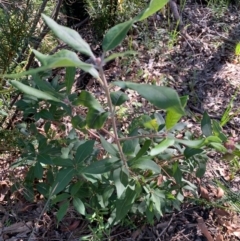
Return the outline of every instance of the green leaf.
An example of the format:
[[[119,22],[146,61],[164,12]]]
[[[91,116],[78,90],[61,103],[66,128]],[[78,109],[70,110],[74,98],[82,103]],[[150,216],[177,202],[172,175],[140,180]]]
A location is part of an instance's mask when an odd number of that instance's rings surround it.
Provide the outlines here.
[[[39,112],[38,113],[38,117],[43,119],[46,120],[53,120],[54,118],[51,112],[45,109],[43,109]]]
[[[82,185],[82,183],[83,182],[79,181],[75,183],[70,186],[70,192],[72,196],[76,195],[76,194],[80,189]]]
[[[34,74],[33,73],[32,78],[34,82],[38,87],[40,90],[53,96],[61,100],[63,100],[64,96],[56,91],[51,85],[48,81],[42,79],[39,74]]]
[[[168,110],[167,113],[166,118],[165,122],[166,120],[166,129],[169,130],[173,127],[174,127],[177,122],[181,119],[182,116],[183,115],[178,113],[173,110]],[[187,103],[188,100],[188,96],[182,96],[181,98],[180,96],[180,101],[182,106],[185,107]]]
[[[134,159],[135,160],[136,160],[143,156],[148,150],[151,144],[151,140],[146,140],[141,148]]]
[[[104,60],[105,64],[106,63],[110,61],[119,57],[124,57],[130,55],[135,55],[139,53],[135,51],[124,51],[126,52],[119,53],[115,53],[111,55],[105,59]]]
[[[86,160],[93,152],[94,145],[95,141],[91,140],[87,141],[78,147],[76,153],[74,161],[79,165],[81,163],[85,161],[86,161]]]
[[[56,195],[54,199],[52,199],[51,203],[54,205],[55,204],[66,200],[70,198],[71,196],[70,197],[69,193],[62,193],[58,195]]]
[[[68,168],[63,168],[59,170],[57,174],[54,182],[52,186],[52,192],[51,194],[52,196],[57,194],[66,188],[66,187],[72,179],[74,177],[75,171],[72,167]]]
[[[67,202],[62,203],[58,211],[57,212],[56,216],[57,218],[58,223],[61,221],[66,214],[69,206],[70,205],[69,201],[65,201]]]
[[[85,63],[79,60],[77,54],[68,50],[61,50],[55,54],[53,55],[45,55],[35,50],[33,50],[33,51],[38,59],[39,59],[43,66],[35,69],[30,69],[30,70],[19,73],[13,74],[9,74],[3,75],[4,77],[9,78],[19,78],[23,76],[29,75],[33,75],[38,73],[44,71],[55,68],[64,67],[77,67],[90,74],[94,77],[97,78],[99,77],[98,71],[95,69],[93,65]]]
[[[154,213],[153,205],[152,201],[149,201],[149,205],[147,207],[146,211],[145,211],[147,219],[148,222],[152,225],[153,225]]]
[[[173,176],[175,179],[177,184],[180,185],[182,182],[182,172],[179,167],[179,165],[176,161],[173,165]]]
[[[113,105],[115,106],[119,106],[121,105],[128,100],[129,100],[128,95],[127,95],[121,91],[117,91],[115,92],[111,92],[110,94],[112,102]]]
[[[198,167],[196,171],[196,177],[201,178],[202,178],[206,171],[206,163],[204,162],[199,162],[198,165]]]
[[[204,112],[203,117],[201,123],[201,127],[203,135],[205,135],[207,138],[207,136],[211,136],[212,134],[212,129],[211,120],[208,114],[206,113],[208,112]]]
[[[170,0],[151,0],[150,4],[149,4],[148,8],[147,8],[140,13],[140,14],[133,19],[136,21],[141,21],[147,18],[152,15],[159,10],[165,6],[169,1]]]
[[[86,213],[84,204],[79,198],[75,197],[73,199],[73,204],[75,208],[80,214],[85,215]]]
[[[164,140],[159,144],[155,146],[155,147],[151,149],[150,154],[151,156],[155,156],[161,153],[167,149],[169,147],[173,145],[174,145],[175,142],[174,139],[167,138]]]
[[[49,94],[37,89],[31,87],[24,84],[20,82],[15,80],[12,80],[8,82],[12,83],[11,84],[22,92],[28,95],[33,96],[39,99],[55,101],[56,102],[60,102],[62,101]]]
[[[125,190],[128,184],[129,176],[129,172],[123,167],[121,168],[115,169],[113,172],[113,181],[116,188],[117,194],[117,196],[119,199]]]
[[[103,136],[102,138],[101,134],[100,137],[101,143],[104,149],[110,154],[115,157],[118,157],[119,155],[119,153],[117,149],[110,143],[105,140]]]
[[[205,141],[204,139],[196,140],[187,140],[179,139],[175,139],[175,142],[178,143],[182,144],[191,148],[197,148],[201,147],[204,143]]]
[[[186,147],[184,151],[184,155],[187,159],[195,155],[199,154],[203,152],[203,150],[201,149],[194,148]]]
[[[101,105],[99,103],[94,97],[92,94],[84,90],[82,90],[77,100],[73,102],[73,105],[82,105],[91,109],[98,110],[100,113],[105,112]]]
[[[216,150],[222,153],[226,153],[227,151],[227,150],[222,144],[218,143],[211,142],[210,145],[211,146]]]
[[[213,127],[213,131],[214,135],[218,136],[223,142],[227,141],[227,138],[225,134],[223,133],[222,128],[219,123],[218,121],[214,120],[212,120]]]
[[[42,194],[45,198],[48,198],[50,186],[46,183],[40,183],[42,182],[38,183],[37,182],[36,187],[37,191]]]
[[[149,129],[152,130],[156,131],[157,133],[159,126],[157,119],[152,119],[148,121],[143,123],[144,127]]]
[[[40,179],[42,179],[43,175],[43,168],[40,162],[36,162],[35,166],[34,167],[34,172],[35,178]]]
[[[73,85],[76,72],[76,68],[74,67],[67,67],[66,69],[65,82],[67,93],[70,94],[71,92],[72,87]]]
[[[131,167],[133,169],[150,170],[154,172],[155,173],[161,173],[161,170],[159,166],[147,156],[146,157],[142,157],[138,159],[135,161],[129,161],[129,167]]]
[[[49,121],[45,123],[44,128],[45,133],[48,134],[49,131],[51,127],[51,121],[50,123]]]
[[[116,217],[115,222],[121,221],[127,215],[133,204],[136,196],[136,191],[128,187],[121,197],[121,198],[116,201]]]
[[[132,26],[132,25],[134,22],[134,20],[130,20],[123,23],[116,25],[109,30],[106,34],[103,40],[102,45],[103,51],[106,52],[113,49],[119,45],[123,40],[126,37],[127,33]]]
[[[121,162],[118,158],[112,157],[114,158],[109,158],[97,161],[90,164],[90,165],[86,167],[81,170],[81,173],[88,174],[100,174],[108,172],[118,168],[123,165],[122,164]]]
[[[215,136],[208,136],[207,138],[206,136],[205,143],[206,144],[208,144],[212,142],[221,143],[222,143],[222,141],[219,137]]]
[[[133,138],[135,139],[125,140],[123,143],[122,150],[125,155],[133,155],[135,152],[135,150],[138,144],[139,144],[139,139],[137,138]],[[130,133],[129,136],[130,137],[132,137],[137,136],[138,132],[136,128],[135,130]]]
[[[153,207],[157,212],[158,214],[162,216],[163,214],[161,208],[161,202],[165,197],[165,195],[157,190],[152,190],[151,199],[153,203]]]
[[[167,110],[171,110],[182,115],[186,114],[185,113],[183,108],[179,97],[176,91],[172,89],[171,88],[158,86],[145,84],[138,84],[130,82],[124,82],[118,81],[113,83],[118,86],[125,89],[128,88],[137,91],[137,92],[151,103],[157,107],[161,109]]]
[[[74,165],[73,161],[69,158],[68,158],[57,157],[52,160],[52,161],[54,165],[64,167],[72,167],[73,169]]]
[[[51,158],[48,154],[43,154],[41,153],[37,155],[37,160],[40,164],[41,163],[48,165],[52,165],[53,163],[52,159]]]
[[[90,74],[94,77],[98,79],[99,75],[97,71],[92,64],[88,64],[81,61],[76,53],[73,52],[68,50],[61,50],[53,55],[45,55],[41,53],[36,50],[32,50],[34,53],[36,57],[41,63],[41,64],[49,69],[57,68],[62,67],[77,67]]]
[[[101,129],[104,124],[110,113],[108,112],[100,112],[97,110],[89,108],[86,119],[86,122],[87,126],[91,129]]]
[[[54,20],[47,16],[43,14],[42,13],[42,17],[45,21],[48,26],[54,33],[57,37],[70,46],[74,49],[93,58],[94,58],[94,55],[91,50],[89,46],[81,37],[76,31],[66,27],[60,25],[55,22]]]
[[[78,129],[82,129],[86,127],[86,120],[82,117],[77,115],[77,116],[72,117],[71,122],[74,128]]]

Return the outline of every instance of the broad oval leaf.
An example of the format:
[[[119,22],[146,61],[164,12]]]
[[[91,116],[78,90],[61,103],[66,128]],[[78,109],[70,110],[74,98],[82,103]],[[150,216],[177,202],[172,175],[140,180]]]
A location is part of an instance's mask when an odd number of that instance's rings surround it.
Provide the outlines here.
[[[161,173],[161,169],[160,168],[155,162],[150,159],[148,158],[150,157],[142,157],[135,161],[129,163],[129,166],[133,169],[150,170],[154,172],[155,173]]]
[[[74,67],[67,67],[66,69],[65,82],[67,93],[69,94],[71,93],[72,85],[73,85],[76,72],[76,68]]]
[[[82,169],[81,172],[81,173],[92,174],[100,174],[108,172],[118,168],[122,166],[122,162],[117,158],[113,157],[114,158],[109,158],[97,161],[92,163],[87,167]]]
[[[60,102],[62,101],[53,96],[40,90],[33,88],[24,84],[20,82],[15,80],[12,80],[8,82],[12,83],[11,84],[22,92],[28,95],[33,96],[39,99],[55,101],[56,102]]]
[[[36,57],[42,64],[44,66],[48,67],[48,69],[63,67],[78,67],[84,71],[90,74],[94,77],[97,78],[99,77],[98,72],[94,67],[92,64],[88,64],[81,61],[76,53],[73,52],[68,50],[61,50],[53,55],[45,55],[41,53],[36,50],[32,50],[34,53]]]
[[[69,168],[63,168],[59,170],[56,176],[56,178],[52,186],[52,190],[51,195],[52,196],[57,194],[66,188],[66,187],[72,179],[75,173],[75,170],[71,167]]]
[[[129,173],[127,169],[123,167],[113,170],[112,178],[115,186],[116,187],[117,197],[120,198],[123,193],[126,189],[128,185],[129,181]]]
[[[40,162],[37,161],[34,167],[34,174],[37,179],[42,179],[43,175],[43,168]]]
[[[42,14],[42,16],[48,26],[54,33],[57,37],[70,46],[74,49],[93,58],[95,58],[95,57],[90,48],[87,42],[82,39],[80,35],[76,31],[66,27],[62,26],[58,24],[52,19],[44,14]]]
[[[151,149],[150,154],[151,156],[155,156],[161,153],[167,149],[169,147],[175,144],[173,143],[175,142],[174,139],[172,139],[166,138],[166,139],[161,142],[161,143],[157,145],[153,148]]]
[[[133,204],[135,200],[137,192],[129,187],[127,187],[126,191],[125,191],[121,197],[121,198],[116,201],[116,216],[115,223],[116,223],[121,220],[127,215]]]
[[[125,155],[129,156],[134,154],[137,146],[138,146],[139,142],[139,140],[136,136],[136,138],[128,140],[126,140],[124,141],[122,146],[122,150]],[[136,128],[135,130],[130,133],[129,136],[129,137],[133,137],[138,135],[138,132]]]
[[[137,91],[137,92],[151,103],[157,107],[161,109],[167,110],[171,110],[182,115],[186,114],[185,113],[179,97],[176,91],[170,88],[145,84],[138,84],[130,82],[126,82],[116,81],[118,82],[114,82],[114,84],[121,87],[122,88],[128,88]]]
[[[79,198],[75,197],[73,199],[73,204],[75,208],[80,214],[85,215],[86,213],[84,204]]]
[[[111,28],[106,34],[103,40],[102,45],[103,51],[105,52],[113,49],[121,43],[126,36],[129,30],[134,22],[134,20],[130,20],[123,23],[121,23]]]
[[[227,152],[227,150],[222,144],[218,143],[211,142],[210,145],[211,146],[216,150],[220,152],[225,153]]]
[[[119,106],[121,105],[128,100],[129,100],[128,95],[124,93],[121,91],[117,91],[115,92],[111,92],[110,94],[112,102],[113,105],[115,106]]]
[[[60,207],[59,210],[58,210],[56,215],[58,223],[61,221],[66,214],[69,206],[70,205],[69,201],[65,201],[67,202],[63,202]]]
[[[208,112],[204,112],[203,117],[201,123],[201,127],[203,135],[205,135],[207,137],[212,135],[212,127],[211,120],[208,114],[206,113]]]
[[[195,155],[199,154],[203,152],[203,149],[194,148],[186,147],[184,151],[184,155],[187,159]]]
[[[104,112],[104,110],[102,106],[100,104],[95,98],[92,94],[87,91],[83,90],[83,92],[82,90],[78,98],[78,99],[73,102],[73,105],[82,105],[89,108],[96,110],[98,110],[100,112]]]
[[[167,112],[166,119],[166,129],[169,130],[173,127],[174,127],[177,122],[179,121],[182,116],[182,114],[180,114],[172,110],[168,110]],[[182,96],[181,98],[180,96],[180,101],[183,107],[185,107],[187,103],[188,97],[189,96]]]
[[[86,123],[89,128],[94,129],[101,129],[104,124],[110,113],[108,112],[101,112],[97,110],[89,108],[86,119]]]
[[[187,140],[179,139],[175,139],[175,142],[179,143],[192,148],[199,148],[203,145],[205,140],[204,139],[196,140]]]
[[[88,141],[87,141],[78,147],[77,151],[76,152],[75,160],[77,164],[79,164],[85,161],[86,161],[87,158],[93,153],[93,149],[95,141],[91,140],[90,140]]]
[[[115,157],[118,157],[119,155],[119,151],[114,147],[116,146],[114,146],[110,143],[104,139],[105,138],[100,135],[101,145],[102,143],[102,145],[105,150],[106,151],[110,154]]]
[[[40,72],[55,68],[64,67],[77,67],[92,75],[93,77],[98,78],[99,76],[98,72],[94,67],[93,65],[85,63],[79,60],[77,54],[71,51],[67,50],[61,50],[57,53],[51,56],[42,54],[39,52],[35,50],[33,50],[33,51],[38,59],[40,60],[43,65],[44,66],[34,69],[30,69],[30,70],[19,73],[13,74],[7,74],[3,75],[4,77],[9,78],[19,78],[23,76],[36,74]]]

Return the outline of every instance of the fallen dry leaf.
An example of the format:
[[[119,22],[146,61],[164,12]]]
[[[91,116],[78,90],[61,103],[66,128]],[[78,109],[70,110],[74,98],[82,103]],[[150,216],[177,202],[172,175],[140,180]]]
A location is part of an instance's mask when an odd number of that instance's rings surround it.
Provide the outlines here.
[[[1,181],[0,184],[0,201],[3,201],[5,197],[10,189],[8,183],[5,181]]]
[[[80,222],[80,220],[75,220],[71,225],[67,227],[63,227],[61,230],[64,232],[65,231],[66,232],[73,231],[79,226]]]
[[[216,241],[224,241],[223,236],[220,234],[219,233],[216,237]]]
[[[230,213],[226,210],[218,208],[216,208],[212,211],[217,215],[220,216],[224,216],[229,217],[230,215]]]
[[[240,231],[236,231],[232,233],[235,235],[238,239],[240,236]]]
[[[160,174],[157,179],[157,185],[160,186],[162,184],[163,180],[163,175]]]
[[[210,200],[208,190],[205,188],[201,186],[200,187],[200,193],[201,197],[207,200],[208,202]]]
[[[217,199],[221,199],[222,198],[224,194],[224,190],[222,188],[218,187],[217,190],[217,196],[216,194]]]
[[[197,219],[199,229],[201,230],[202,234],[206,237],[208,241],[214,241],[209,231],[208,230],[206,225],[203,219],[203,217],[202,219],[201,217]]]

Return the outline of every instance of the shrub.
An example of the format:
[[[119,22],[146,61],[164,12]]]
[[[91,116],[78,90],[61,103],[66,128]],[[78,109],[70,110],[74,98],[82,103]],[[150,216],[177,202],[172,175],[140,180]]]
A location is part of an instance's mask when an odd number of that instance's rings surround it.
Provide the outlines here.
[[[150,224],[156,218],[158,219],[166,212],[175,208],[179,209],[186,193],[193,196],[197,196],[196,187],[193,183],[194,177],[202,177],[206,169],[207,151],[214,149],[222,154],[229,151],[224,145],[227,141],[219,123],[210,119],[206,112],[201,121],[202,135],[197,137],[188,129],[186,123],[181,119],[185,114],[184,108],[187,102],[187,96],[179,97],[175,90],[166,87],[117,81],[112,85],[119,86],[122,90],[111,92],[105,77],[103,67],[106,62],[118,56],[125,56],[134,52],[116,53],[105,58],[107,52],[114,49],[125,38],[128,31],[135,22],[144,20],[166,4],[167,0],[152,0],[148,7],[133,19],[114,26],[106,34],[102,43],[104,53],[102,57],[95,57],[87,43],[74,30],[61,26],[45,15],[42,15],[46,23],[52,30],[56,36],[74,49],[92,58],[94,64],[83,63],[74,52],[67,50],[62,50],[51,56],[42,54],[37,51],[33,50],[37,59],[41,62],[41,67],[19,74],[7,75],[8,79],[29,75],[33,75],[28,85],[15,80],[9,82],[26,95],[17,103],[17,107],[26,114],[32,113],[36,120],[45,120],[41,133],[37,128],[36,123],[31,123],[27,130],[36,139],[22,140],[22,155],[19,161],[19,165],[29,165],[29,170],[25,180],[25,197],[32,201],[34,194],[34,188],[46,198],[49,204],[64,203],[57,212],[57,220],[61,221],[71,202],[79,213],[91,221],[97,214],[107,217],[106,228],[122,221],[129,213],[145,216]],[[129,100],[123,89],[130,89],[135,91],[157,108],[155,113],[149,115],[145,114],[132,117],[128,131],[121,133],[116,124],[115,109]],[[79,96],[71,91],[73,85],[76,68],[80,68],[97,79],[106,95],[108,107],[104,108],[90,92],[83,90]],[[63,84],[56,78],[50,83],[46,81],[43,72],[51,68],[66,67],[66,74]],[[109,133],[112,143],[99,134],[99,140],[91,140],[87,134],[90,129],[100,130],[109,119],[112,127]],[[72,129],[68,131],[63,122],[67,116],[70,121]],[[78,114],[81,107],[87,108],[87,116]],[[79,139],[78,130],[85,134],[85,138]],[[158,110],[165,111],[162,115]],[[104,151],[101,156],[99,150]],[[51,128],[54,123],[55,130]]]

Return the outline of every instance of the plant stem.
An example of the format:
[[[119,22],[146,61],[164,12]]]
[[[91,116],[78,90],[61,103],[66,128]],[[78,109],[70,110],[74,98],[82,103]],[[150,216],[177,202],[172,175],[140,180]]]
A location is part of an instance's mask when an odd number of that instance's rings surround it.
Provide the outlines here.
[[[100,77],[103,83],[103,87],[106,94],[107,100],[111,115],[112,124],[114,135],[115,142],[117,146],[119,151],[120,157],[122,160],[126,168],[128,169],[128,167],[126,159],[122,150],[122,149],[119,138],[118,137],[117,127],[116,123],[115,114],[111,99],[110,94],[110,92],[108,88],[108,85],[103,69],[102,65],[99,69],[99,71]]]

